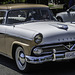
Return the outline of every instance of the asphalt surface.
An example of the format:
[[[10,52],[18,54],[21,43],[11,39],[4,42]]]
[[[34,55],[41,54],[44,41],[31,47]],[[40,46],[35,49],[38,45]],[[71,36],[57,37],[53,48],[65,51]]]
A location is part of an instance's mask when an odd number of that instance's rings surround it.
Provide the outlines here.
[[[30,66],[33,67],[29,69],[31,70],[27,73],[23,73],[18,70],[16,66],[14,61],[8,58],[1,55],[0,56],[0,75],[75,75],[75,64],[71,62],[67,61],[59,62],[54,62],[46,63],[38,65],[34,65]]]

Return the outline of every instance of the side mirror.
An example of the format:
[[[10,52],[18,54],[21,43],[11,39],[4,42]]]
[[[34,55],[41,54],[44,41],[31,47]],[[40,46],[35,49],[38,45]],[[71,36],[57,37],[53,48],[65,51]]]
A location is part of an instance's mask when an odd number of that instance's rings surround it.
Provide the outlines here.
[[[67,13],[70,13],[70,10],[68,8]]]

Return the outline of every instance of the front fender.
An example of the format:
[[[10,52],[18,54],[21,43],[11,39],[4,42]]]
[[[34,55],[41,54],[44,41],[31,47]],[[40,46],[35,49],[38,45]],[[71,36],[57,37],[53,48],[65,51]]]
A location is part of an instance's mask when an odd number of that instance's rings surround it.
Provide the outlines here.
[[[31,49],[29,44],[23,43],[18,41],[14,41],[12,44],[12,53],[13,51],[13,47],[17,45],[17,46],[21,46],[23,49],[26,55],[30,55],[31,54],[31,50],[29,49]],[[15,48],[15,50],[16,50],[16,49]]]

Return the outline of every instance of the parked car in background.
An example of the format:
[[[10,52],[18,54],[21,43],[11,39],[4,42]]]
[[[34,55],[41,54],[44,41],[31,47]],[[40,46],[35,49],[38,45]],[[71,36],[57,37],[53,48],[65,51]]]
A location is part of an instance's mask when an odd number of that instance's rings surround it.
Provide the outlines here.
[[[58,13],[56,16],[57,20],[61,22],[75,22],[75,5],[71,7],[67,10],[68,11]]]
[[[72,25],[65,23],[63,23],[57,22],[51,11],[48,6],[44,5],[37,4],[9,4],[5,5],[0,5],[0,53],[15,60],[16,62],[16,64],[19,70],[24,71],[28,71],[30,62],[32,64],[38,64],[50,61],[66,60],[75,58],[75,27]]]

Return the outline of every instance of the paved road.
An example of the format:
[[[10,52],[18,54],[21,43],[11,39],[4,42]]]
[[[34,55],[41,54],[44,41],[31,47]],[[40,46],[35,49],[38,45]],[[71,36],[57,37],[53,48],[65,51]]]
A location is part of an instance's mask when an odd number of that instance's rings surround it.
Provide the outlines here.
[[[0,75],[75,75],[75,67],[74,63],[68,61],[64,62],[66,61],[62,62],[53,62],[40,65],[35,66],[34,64],[33,67],[29,73],[21,73],[17,68],[14,61],[1,55],[0,56]]]

